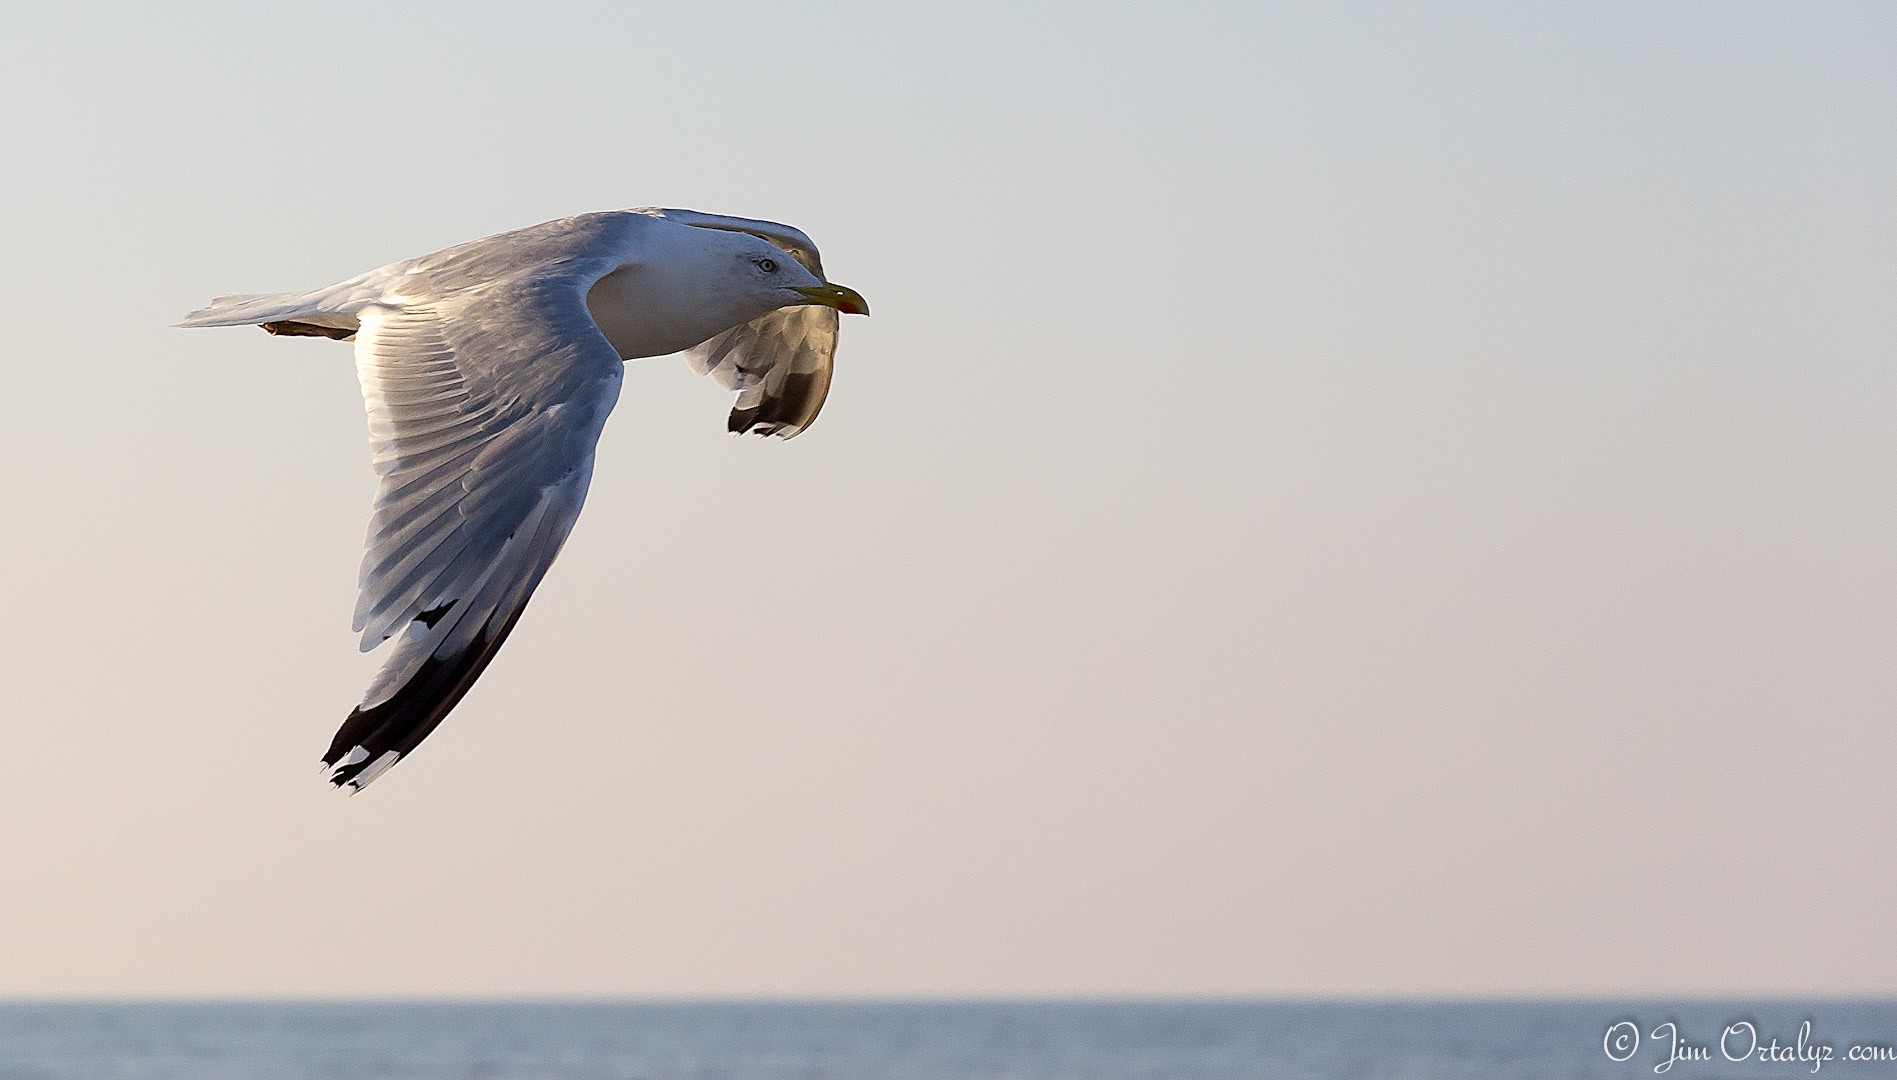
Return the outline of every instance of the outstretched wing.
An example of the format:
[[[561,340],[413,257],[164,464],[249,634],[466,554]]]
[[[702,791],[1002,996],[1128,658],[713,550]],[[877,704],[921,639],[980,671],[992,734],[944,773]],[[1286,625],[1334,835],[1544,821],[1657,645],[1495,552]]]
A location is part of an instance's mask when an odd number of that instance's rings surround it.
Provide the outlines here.
[[[343,723],[324,759],[334,784],[362,788],[417,746],[461,699],[504,641],[565,541],[582,507],[601,429],[616,400],[624,367],[585,309],[585,294],[598,275],[578,265],[569,274],[523,278],[411,302],[400,297],[362,310],[355,354],[370,424],[375,467],[381,478],[362,565],[355,621],[365,652],[394,637],[395,648],[360,704]]]
[[[779,309],[720,334],[684,353],[694,372],[711,376],[720,386],[739,393],[727,423],[730,432],[792,438],[814,422],[828,393],[838,337],[839,317],[835,309],[817,305],[804,305]],[[775,222],[668,209],[655,212],[662,217],[696,227],[750,233],[784,250],[818,278],[825,281],[819,253],[812,240],[800,230]]]

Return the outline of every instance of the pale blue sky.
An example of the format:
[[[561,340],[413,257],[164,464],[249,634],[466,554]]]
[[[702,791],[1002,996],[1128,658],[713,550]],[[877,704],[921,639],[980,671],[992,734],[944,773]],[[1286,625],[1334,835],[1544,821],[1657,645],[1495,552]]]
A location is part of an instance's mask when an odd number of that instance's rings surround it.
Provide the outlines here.
[[[10,356],[0,416],[7,606],[0,656],[10,778],[0,789],[0,994],[1212,994],[1893,992],[1897,543],[1897,12],[1885,4],[851,6],[805,5],[51,5],[1,14],[0,316]],[[779,219],[805,228],[876,315],[846,322],[837,381],[821,421],[792,444],[727,438],[722,394],[669,358],[632,366],[576,534],[496,665],[426,747],[358,799],[330,794],[315,761],[377,662],[355,654],[348,616],[373,476],[347,347],[168,326],[218,292],[306,288],[487,233],[581,211],[652,204]]]

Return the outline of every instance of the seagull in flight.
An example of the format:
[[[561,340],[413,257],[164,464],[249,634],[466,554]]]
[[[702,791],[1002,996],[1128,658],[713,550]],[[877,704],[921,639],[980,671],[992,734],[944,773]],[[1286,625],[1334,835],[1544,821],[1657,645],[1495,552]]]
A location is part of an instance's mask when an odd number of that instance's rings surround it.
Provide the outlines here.
[[[867,303],[852,289],[824,281],[818,250],[804,232],[778,223],[673,209],[641,209],[583,215],[497,235],[390,265],[313,292],[222,296],[178,325],[189,327],[256,325],[275,335],[352,340],[379,481],[361,567],[354,621],[365,653],[394,638],[396,643],[359,705],[345,719],[323,759],[331,784],[360,791],[414,749],[460,701],[504,642],[577,520],[591,478],[596,442],[619,393],[625,360],[683,351],[692,368],[737,394],[728,430],[790,439],[813,423],[829,391],[840,313],[868,314]]]

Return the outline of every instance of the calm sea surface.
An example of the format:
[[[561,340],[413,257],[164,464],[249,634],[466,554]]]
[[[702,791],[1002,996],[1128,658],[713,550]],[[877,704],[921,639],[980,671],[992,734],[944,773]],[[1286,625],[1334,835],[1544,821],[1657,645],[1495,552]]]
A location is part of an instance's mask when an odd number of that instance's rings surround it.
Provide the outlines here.
[[[255,1003],[233,1004],[0,1003],[0,1080],[177,1078],[181,1080],[313,1080],[317,1078],[570,1078],[574,1080],[779,1080],[1006,1078],[1010,1080],[1224,1080],[1342,1078],[1652,1077],[1667,1057],[1672,1020],[1683,1044],[1705,1050],[1708,1061],[1690,1055],[1659,1075],[1678,1077],[1897,1077],[1897,1002],[1593,1003],[746,1003]],[[1854,1052],[1883,1061],[1846,1060]]]

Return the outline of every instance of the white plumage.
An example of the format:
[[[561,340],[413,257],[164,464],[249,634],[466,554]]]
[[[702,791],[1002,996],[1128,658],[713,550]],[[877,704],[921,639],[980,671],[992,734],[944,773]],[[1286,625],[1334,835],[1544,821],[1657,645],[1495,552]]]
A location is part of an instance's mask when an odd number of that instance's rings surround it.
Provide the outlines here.
[[[860,295],[824,281],[817,249],[801,231],[773,223],[671,209],[590,214],[507,233],[395,264],[311,293],[224,296],[185,319],[184,326],[260,325],[275,334],[353,339],[379,484],[366,546],[354,623],[366,651],[396,638],[390,656],[324,757],[334,783],[360,789],[413,749],[458,702],[498,649],[562,546],[580,512],[591,476],[595,443],[618,396],[624,360],[685,350],[692,367],[738,393],[729,429],[790,438],[810,426],[828,393],[839,311],[867,313]]]

